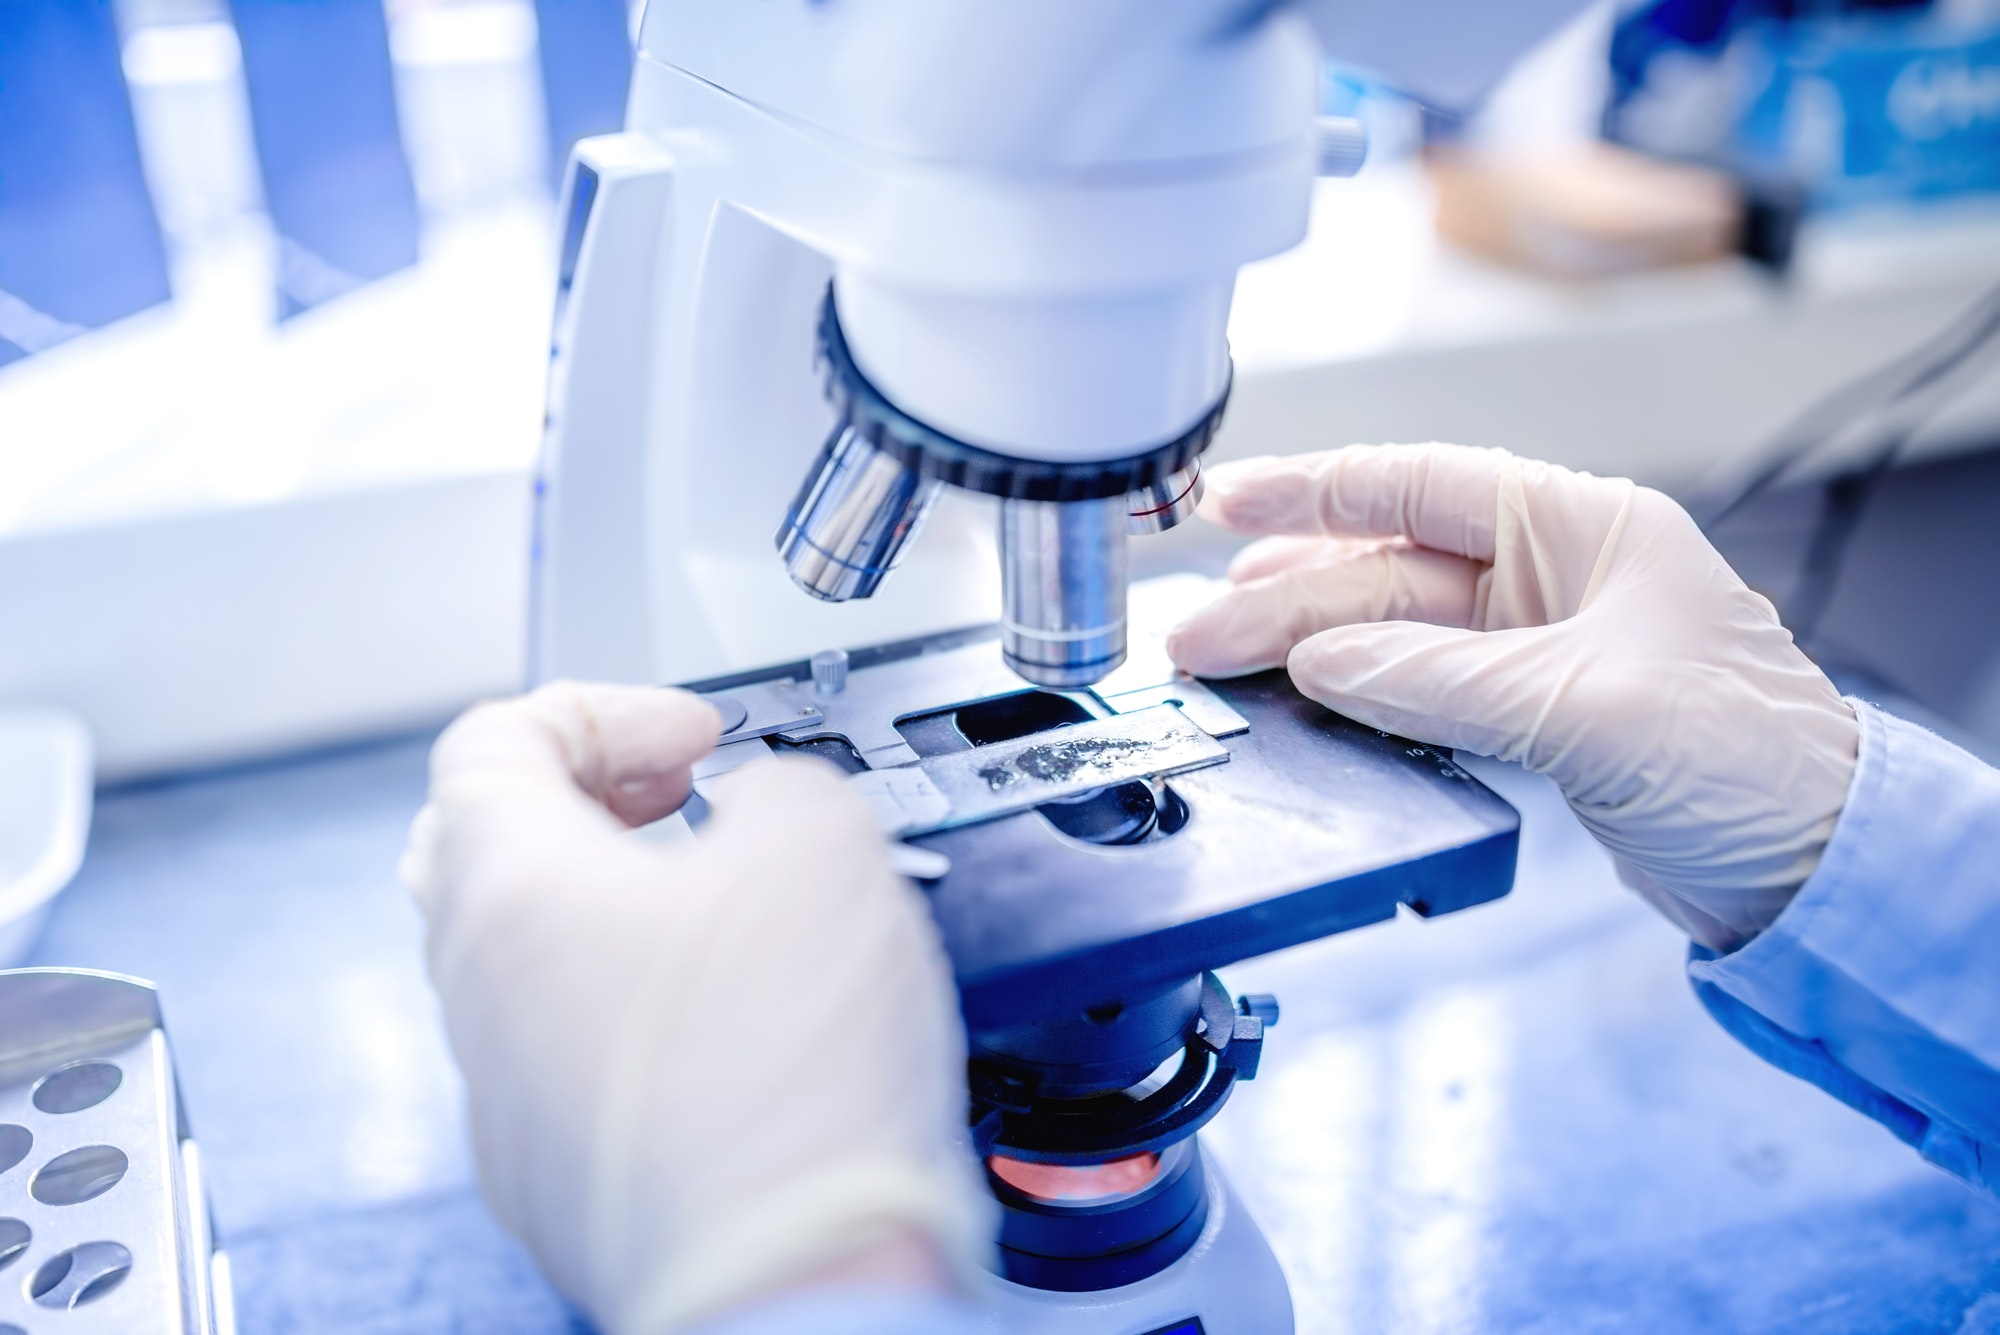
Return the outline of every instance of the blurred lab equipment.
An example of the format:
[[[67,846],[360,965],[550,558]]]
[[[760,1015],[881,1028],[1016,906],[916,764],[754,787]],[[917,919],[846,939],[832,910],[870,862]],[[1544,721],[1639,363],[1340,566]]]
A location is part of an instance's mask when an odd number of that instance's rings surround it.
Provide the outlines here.
[[[0,1267],[14,1272],[0,1290],[0,1329],[110,1331],[170,1335],[235,1335],[229,1262],[213,1236],[201,1156],[192,1137],[155,989],[141,980],[88,970],[40,968],[0,971]]]
[[[1425,163],[1437,194],[1437,227],[1442,236],[1472,251],[1529,270],[1566,278],[1591,278],[1717,260],[1735,252],[1744,223],[1743,205],[1728,177],[1711,169],[1665,163],[1613,145],[1583,142],[1572,146],[1507,152],[1435,148]]]
[[[1315,173],[1359,167],[1353,126],[1316,123],[1319,36],[1344,56],[1444,98],[1469,99],[1569,5],[1403,6],[1390,18],[1370,12],[1179,4],[1145,14],[1032,6],[1004,18],[951,5],[922,19],[876,3],[742,18],[721,5],[653,6],[644,16],[627,131],[579,145],[568,181],[531,598],[530,679],[682,680],[1000,617],[1007,662],[1029,682],[1067,688],[1098,682],[1124,659],[1128,533],[1170,527],[1198,493],[1198,458],[1218,427],[1232,377],[1224,334],[1237,267],[1301,239]],[[891,577],[907,548],[923,555]]]
[[[1651,0],[1589,24],[1548,69],[1576,82],[1593,107],[1592,123],[1553,143],[1518,142],[1441,119],[1430,155],[1441,234],[1477,253],[1554,277],[1588,278],[1723,258],[1735,252],[1782,272],[1789,266],[1804,215],[1970,195],[2000,189],[2000,10],[1976,0],[1956,4],[1909,0],[1793,4],[1788,0]],[[1572,68],[1578,56],[1592,62],[1589,71]]]
[[[2000,190],[2000,9],[1978,0],[1839,0],[1804,4],[1781,0],[1657,0],[1624,16],[1610,46],[1612,85],[1604,126],[1610,138],[1662,156],[1711,164],[1744,181],[1747,193],[1801,194],[1817,210]]]
[[[93,808],[93,767],[89,731],[72,715],[54,708],[0,707],[0,970],[19,963],[33,946],[58,894],[76,874],[84,854]]]

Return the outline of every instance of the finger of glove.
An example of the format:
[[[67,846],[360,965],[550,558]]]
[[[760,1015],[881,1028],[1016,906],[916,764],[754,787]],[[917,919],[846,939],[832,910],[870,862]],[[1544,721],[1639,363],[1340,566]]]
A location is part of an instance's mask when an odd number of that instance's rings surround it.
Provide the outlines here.
[[[676,1166],[683,1204],[705,1203],[706,1227],[721,1234],[742,1231],[764,1201],[793,1200],[786,1231],[759,1225],[760,1248],[740,1247],[734,1275],[675,1279],[676,1304],[715,1284],[742,1293],[764,1290],[878,1236],[884,1226],[933,1237],[948,1256],[974,1257],[990,1239],[983,1198],[950,1144],[963,1125],[963,1034],[947,960],[923,895],[888,866],[887,841],[866,805],[831,767],[806,759],[771,759],[738,770],[705,791],[712,809],[695,845],[709,904],[698,920],[698,949],[687,955],[676,988],[692,996],[730,996],[732,1021],[760,1038],[756,1046],[711,1058],[708,1073],[726,1088],[713,1109],[678,1114],[684,1133],[715,1122],[710,1140],[728,1133],[727,1119],[755,1109],[758,1149]],[[895,1165],[910,1189],[898,1198],[800,1205],[793,1194],[862,1164]],[[628,1129],[635,1138],[657,1135],[657,1126],[642,1119]],[[637,1197],[610,1213],[619,1218],[646,1205]],[[638,1098],[633,1108],[653,1108],[657,1098]],[[658,1060],[634,1051],[630,1065]]]
[[[613,854],[622,825],[654,819],[678,806],[688,791],[691,763],[711,748],[720,726],[714,707],[688,693],[645,688],[557,683],[524,697],[477,706],[452,724],[432,749],[430,798],[414,824],[400,871],[434,924],[449,890],[473,885],[491,893],[578,882],[561,874],[563,865]]]
[[[1395,539],[1305,537],[1281,535],[1263,538],[1246,546],[1232,560],[1226,573],[1230,582],[1241,583],[1262,578],[1301,566],[1325,563]]]
[[[833,767],[812,759],[773,759],[746,766],[717,780],[709,794],[710,816],[701,831],[702,844],[741,870],[741,880],[771,887],[771,893],[783,895],[799,884],[839,884],[842,894],[873,893],[861,888],[892,879],[885,836],[868,806]]]
[[[1387,620],[1418,621],[1457,626],[1469,624],[1474,608],[1481,565],[1461,557],[1395,543],[1335,548],[1324,558],[1241,584],[1176,627],[1167,640],[1168,653],[1182,669],[1199,676],[1231,676],[1284,665],[1298,643],[1332,627]]]
[[[720,715],[706,700],[681,690],[592,683],[556,682],[516,699],[477,707],[448,728],[433,751],[431,770],[433,793],[464,788],[539,787],[577,792],[606,808],[628,825],[644,824],[676,810],[688,793],[692,763],[713,748],[720,734]]]
[[[802,995],[787,1002],[850,1012],[850,1039],[865,1044],[871,1016],[891,1024],[928,1026],[933,1004],[941,1015],[955,1015],[948,965],[924,895],[889,867],[888,842],[869,807],[832,767],[808,758],[770,759],[735,771],[709,791],[712,815],[700,831],[699,848],[718,884],[729,885],[730,905],[706,918],[704,952],[715,960],[787,961],[772,985],[797,989]],[[901,1019],[881,1013],[884,1004]]]
[[[1226,528],[1242,534],[1403,537],[1424,546],[1481,561],[1493,559],[1494,527],[1501,473],[1513,457],[1502,451],[1441,444],[1361,445],[1315,454],[1247,460],[1219,466],[1207,473],[1200,514]]]
[[[1555,650],[1559,629],[1533,628],[1483,632],[1407,621],[1330,628],[1298,644],[1286,665],[1300,692],[1361,723],[1431,744],[1536,764],[1536,745],[1551,700],[1560,696],[1568,673]]]
[[[1213,471],[1204,513],[1241,532],[1399,536],[1423,546],[1489,563],[1493,572],[1476,625],[1486,628],[1543,625],[1572,616],[1619,577],[1619,535],[1637,508],[1642,543],[1659,543],[1662,515],[1675,509],[1664,497],[1639,493],[1628,480],[1600,478],[1497,451],[1430,444],[1350,447],[1320,455],[1256,461]]]

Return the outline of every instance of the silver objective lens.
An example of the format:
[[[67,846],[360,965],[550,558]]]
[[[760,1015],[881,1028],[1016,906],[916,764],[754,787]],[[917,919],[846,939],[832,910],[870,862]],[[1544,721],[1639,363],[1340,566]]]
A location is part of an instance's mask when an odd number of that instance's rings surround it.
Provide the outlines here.
[[[836,430],[821,451],[790,508],[775,542],[790,577],[803,589],[821,600],[837,602],[870,597],[899,560],[908,540],[918,531],[940,492],[942,484],[922,477],[845,426]]]
[[[1077,688],[1097,682],[1118,666],[1126,656],[1126,621],[1128,497],[1118,496],[1102,500],[1071,502],[1001,501],[999,545],[1003,584],[1002,648],[1007,665],[1026,680],[1053,688]]]
[[[1153,534],[1171,529],[1193,514],[1204,492],[1198,460],[1191,460],[1184,468],[1175,471],[1157,483],[1129,494],[1129,532],[1135,535]]]

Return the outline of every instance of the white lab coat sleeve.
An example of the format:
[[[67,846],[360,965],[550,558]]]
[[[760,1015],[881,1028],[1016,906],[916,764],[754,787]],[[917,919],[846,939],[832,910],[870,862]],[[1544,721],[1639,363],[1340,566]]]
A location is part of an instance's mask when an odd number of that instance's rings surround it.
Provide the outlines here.
[[[1878,1120],[1936,1165],[2000,1195],[2000,862],[2000,772],[1920,727],[1853,700],[1861,726],[1860,750],[1846,803],[1816,871],[1768,929],[1725,956],[1695,947],[1688,968],[1698,994],[1717,1020],[1760,1055]]]
[[[752,1303],[693,1327],[683,1335],[984,1335],[988,1328],[980,1310],[966,1300],[902,1290],[825,1288],[796,1290],[778,1297]]]

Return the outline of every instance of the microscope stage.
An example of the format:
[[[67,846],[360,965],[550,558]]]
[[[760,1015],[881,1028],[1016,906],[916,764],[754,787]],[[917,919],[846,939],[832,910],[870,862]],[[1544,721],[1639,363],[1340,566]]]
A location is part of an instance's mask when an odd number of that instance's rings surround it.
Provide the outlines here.
[[[713,777],[772,750],[815,753],[846,769],[868,793],[925,768],[965,770],[960,753],[1018,754],[1022,741],[1149,729],[1161,738],[1162,778],[1120,749],[1109,787],[908,838],[944,871],[925,883],[953,961],[967,1019],[974,1027],[1007,1026],[1113,1006],[1232,962],[1388,918],[1404,903],[1424,917],[1499,898],[1511,887],[1519,823],[1514,810],[1440,751],[1357,724],[1299,695],[1282,671],[1204,683],[1175,675],[1160,646],[1167,624],[1145,625],[1146,605],[1185,606],[1188,586],[1175,577],[1176,599],[1133,595],[1133,660],[1093,690],[1054,693],[1030,688],[1004,668],[994,627],[852,652],[843,689],[818,692],[803,661],[694,685],[742,722],[695,775],[698,796]]]

